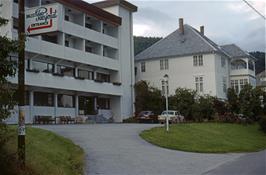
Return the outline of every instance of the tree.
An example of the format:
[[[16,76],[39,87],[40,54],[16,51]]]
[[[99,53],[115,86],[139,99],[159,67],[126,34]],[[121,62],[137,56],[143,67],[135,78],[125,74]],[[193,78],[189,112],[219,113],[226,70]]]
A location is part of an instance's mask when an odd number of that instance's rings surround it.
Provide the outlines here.
[[[136,94],[135,103],[135,108],[136,114],[137,114],[142,111],[150,110],[154,112],[155,114],[159,114],[163,111],[164,107],[163,99],[161,95],[161,91],[159,89],[152,87],[145,81],[141,81],[135,84],[135,96]]]
[[[238,96],[235,90],[231,88],[229,88],[227,92],[228,106],[230,112],[238,114],[239,112],[239,105]]]
[[[15,92],[11,86],[11,84],[7,79],[7,77],[15,76],[16,72],[16,62],[14,61],[10,58],[10,54],[18,51],[18,42],[14,41],[13,41],[5,36],[0,36],[0,89],[0,148],[6,140],[6,125],[3,123],[4,119],[8,118],[10,115],[10,110],[14,108],[14,106],[16,103],[14,96]],[[7,24],[9,21],[2,18],[0,18],[0,28]]]
[[[182,88],[177,88],[175,92],[175,97],[174,95],[175,101],[176,110],[178,110],[182,115],[186,117],[186,119],[187,119],[191,120],[193,117],[193,111],[192,107],[195,103],[196,95],[196,91],[188,89]]]

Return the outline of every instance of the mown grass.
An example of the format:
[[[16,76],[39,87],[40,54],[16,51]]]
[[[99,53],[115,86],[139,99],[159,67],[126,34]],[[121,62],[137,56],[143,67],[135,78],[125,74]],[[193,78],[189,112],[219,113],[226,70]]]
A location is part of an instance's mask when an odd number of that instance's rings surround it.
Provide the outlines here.
[[[26,164],[27,168],[25,174],[52,175],[74,175],[83,174],[84,158],[84,153],[82,149],[71,141],[67,139],[57,135],[49,131],[44,130],[30,127],[27,127],[26,132]],[[9,141],[6,146],[6,149],[9,155],[15,155],[17,150],[17,140],[16,127],[12,126],[13,127],[9,127],[10,132],[10,137]]]
[[[143,131],[140,136],[147,141],[158,146],[171,149],[191,152],[214,153],[241,152],[249,152],[258,151],[262,150],[266,148],[266,134],[259,130],[259,126],[256,124],[246,126],[238,124],[214,123],[193,123],[189,124],[181,124],[171,125],[169,133],[166,132],[164,127],[158,127]]]

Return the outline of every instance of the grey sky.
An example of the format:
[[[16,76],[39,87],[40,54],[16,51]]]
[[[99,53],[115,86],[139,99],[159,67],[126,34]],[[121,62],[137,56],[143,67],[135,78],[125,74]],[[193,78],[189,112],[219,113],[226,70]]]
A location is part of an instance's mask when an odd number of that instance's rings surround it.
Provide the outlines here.
[[[152,1],[146,0],[130,0],[128,1],[138,6],[138,11],[134,15],[134,35],[141,36],[157,36],[164,37],[166,36],[178,28],[178,18],[184,18],[184,23],[188,24],[199,30],[200,25],[205,25],[205,35],[218,44],[226,44],[235,43],[245,50],[250,51],[265,51],[265,41],[266,43],[265,32],[266,25],[264,19],[255,12],[241,0],[230,1],[226,0],[216,1],[215,0],[209,1],[201,1],[197,0],[193,1],[168,1],[156,0]],[[265,8],[266,2],[263,0],[249,1],[250,3],[263,14],[266,15]],[[86,0],[89,2],[98,1],[96,0]]]

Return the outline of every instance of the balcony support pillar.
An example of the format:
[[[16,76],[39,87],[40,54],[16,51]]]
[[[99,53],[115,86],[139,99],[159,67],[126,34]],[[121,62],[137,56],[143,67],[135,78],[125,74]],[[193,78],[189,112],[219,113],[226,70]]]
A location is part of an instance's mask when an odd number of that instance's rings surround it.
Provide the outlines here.
[[[57,117],[57,113],[58,101],[58,95],[56,92],[54,95],[54,117]]]
[[[30,121],[35,122],[33,121],[34,119],[33,113],[34,101],[34,92],[33,91],[29,91],[29,116],[30,114],[29,118],[30,116]]]
[[[79,116],[79,96],[77,95],[75,95],[75,115],[76,117]]]

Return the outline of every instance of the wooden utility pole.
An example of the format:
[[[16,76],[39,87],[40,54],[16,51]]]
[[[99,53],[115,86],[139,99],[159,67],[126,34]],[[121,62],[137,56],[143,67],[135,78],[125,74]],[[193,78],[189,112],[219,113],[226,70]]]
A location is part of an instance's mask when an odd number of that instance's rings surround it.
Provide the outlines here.
[[[19,109],[18,130],[18,154],[19,164],[22,169],[26,168],[25,167],[25,135],[26,131],[25,124],[25,107],[24,109],[25,101],[25,0],[19,0],[19,26],[18,30],[19,42],[18,65],[18,87]]]

